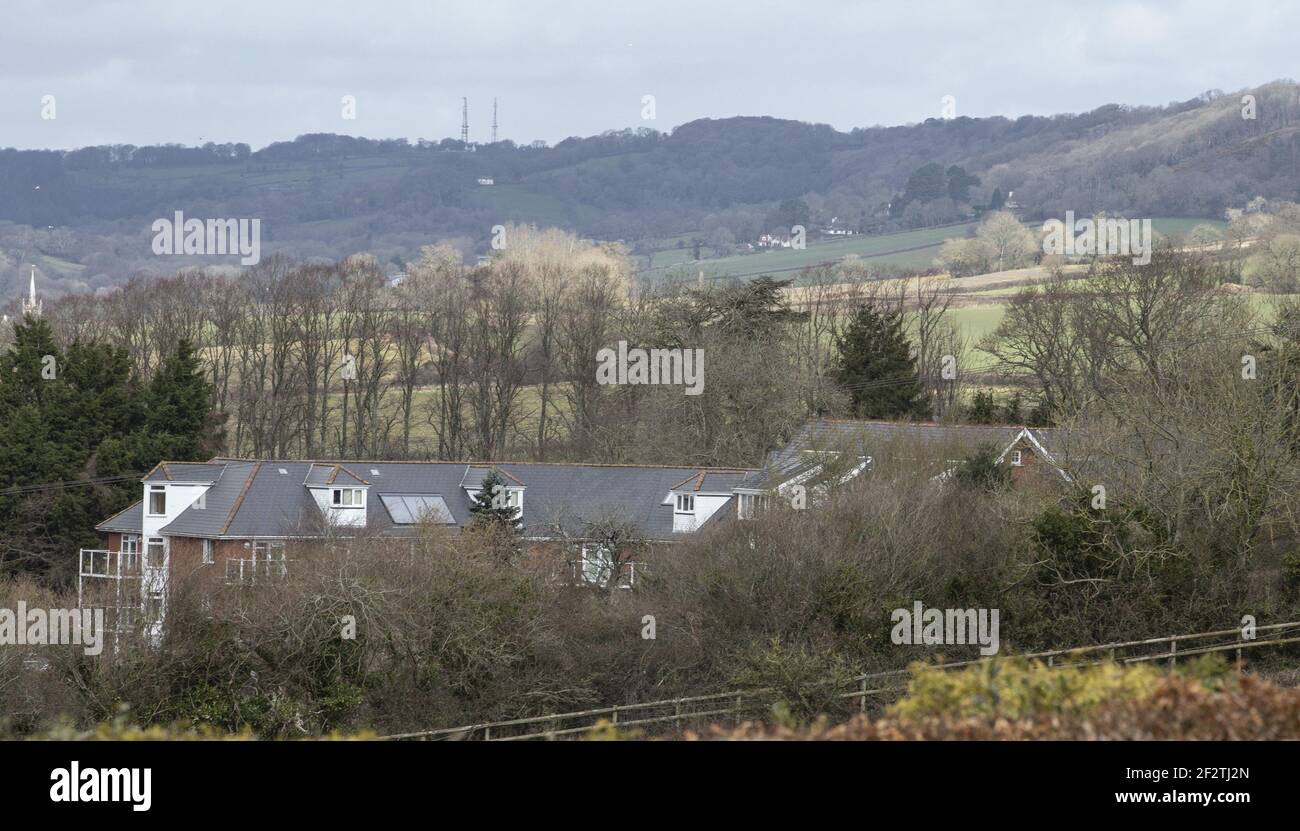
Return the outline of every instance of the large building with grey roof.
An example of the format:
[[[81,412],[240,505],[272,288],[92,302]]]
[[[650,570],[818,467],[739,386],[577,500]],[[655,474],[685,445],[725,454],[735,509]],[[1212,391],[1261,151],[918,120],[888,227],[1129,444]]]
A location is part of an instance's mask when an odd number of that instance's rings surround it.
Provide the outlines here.
[[[523,539],[573,543],[586,559],[588,530],[614,522],[649,541],[668,542],[729,518],[750,519],[773,497],[843,484],[871,470],[885,454],[901,451],[912,463],[932,465],[938,480],[976,446],[991,446],[1015,476],[1032,469],[1052,470],[1064,476],[1055,431],[1013,427],[989,427],[822,419],[806,424],[788,445],[770,453],[760,469],[731,469],[605,464],[259,460],[217,458],[205,463],[160,462],[141,482],[142,500],[96,526],[107,535],[107,549],[82,553],[81,577],[105,577],[125,571],[138,574],[148,618],[160,620],[168,591],[178,576],[204,572],[236,581],[284,571],[286,542],[330,536],[413,537],[429,524],[457,532],[471,523],[472,507],[490,473],[497,480],[499,506],[516,508]]]
[[[663,466],[535,463],[253,460],[217,458],[205,463],[161,462],[142,479],[142,500],[96,526],[107,535],[107,549],[81,552],[82,578],[111,577],[115,572],[139,576],[147,619],[160,621],[168,593],[179,577],[202,572],[238,582],[283,571],[287,542],[332,536],[412,537],[429,524],[456,532],[471,523],[472,507],[490,473],[497,475],[500,505],[516,508],[524,540],[583,542],[590,527],[615,523],[652,542],[670,542],[731,514],[735,488],[754,470]]]

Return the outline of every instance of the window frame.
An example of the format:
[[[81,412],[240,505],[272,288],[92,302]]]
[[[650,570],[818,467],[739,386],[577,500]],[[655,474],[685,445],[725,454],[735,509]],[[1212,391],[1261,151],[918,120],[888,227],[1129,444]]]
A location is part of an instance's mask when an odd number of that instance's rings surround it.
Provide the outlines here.
[[[674,511],[675,514],[694,515],[695,511],[695,495],[686,493],[675,494]]]
[[[331,488],[331,507],[337,509],[353,509],[365,507],[365,496],[364,489],[360,488]],[[344,494],[350,494],[352,495],[352,499],[356,500],[353,504],[349,504],[345,500]]]
[[[148,515],[154,517],[166,515],[167,495],[167,490],[165,485],[150,485],[149,487],[146,511]],[[154,511],[154,501],[155,497],[160,497],[162,504],[162,511]]]
[[[210,565],[215,563],[215,540],[205,538],[201,540],[201,561],[203,565]]]
[[[738,503],[738,515],[740,519],[747,520],[755,519],[759,513],[766,511],[769,505],[769,498],[768,494],[748,493],[740,493]]]
[[[167,542],[165,537],[157,536],[146,537],[144,559],[145,568],[161,570],[166,568],[167,562]],[[160,558],[158,564],[154,565],[152,556],[156,545]]]
[[[588,543],[580,545],[580,558],[578,572],[580,578],[584,584],[595,587],[604,588],[608,586],[609,579],[617,574],[616,587],[620,589],[632,589],[635,583],[635,562],[618,562],[609,546],[597,543]]]
[[[1013,466],[1022,466],[1023,464],[1022,450],[1012,450],[1010,453],[1010,464]]]
[[[127,571],[133,573],[138,566],[141,550],[141,536],[134,534],[124,534],[120,537],[119,546],[119,558]]]

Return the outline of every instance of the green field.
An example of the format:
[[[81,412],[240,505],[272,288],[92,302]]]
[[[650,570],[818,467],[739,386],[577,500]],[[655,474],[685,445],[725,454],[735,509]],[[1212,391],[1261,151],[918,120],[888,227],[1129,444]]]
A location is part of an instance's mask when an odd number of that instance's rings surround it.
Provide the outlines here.
[[[663,251],[655,255],[655,268],[641,272],[642,276],[695,277],[702,270],[706,278],[766,274],[784,274],[794,277],[799,270],[821,263],[835,261],[853,255],[873,264],[888,264],[903,268],[927,268],[931,266],[940,245],[946,239],[964,236],[974,223],[880,235],[864,235],[831,241],[811,241],[804,250],[782,249],[757,251],[756,253],[693,261],[690,247]]]
[[[855,256],[868,264],[918,270],[933,267],[940,247],[946,239],[966,237],[978,223],[971,223],[878,235],[864,235],[830,241],[810,241],[805,250],[775,249],[718,258],[693,260],[691,246],[656,251],[653,268],[639,272],[644,277],[695,278],[702,272],[706,278],[770,275],[793,277],[804,268]],[[1158,217],[1153,219],[1153,230],[1164,235],[1183,235],[1198,224],[1227,225],[1223,221],[1180,217]]]

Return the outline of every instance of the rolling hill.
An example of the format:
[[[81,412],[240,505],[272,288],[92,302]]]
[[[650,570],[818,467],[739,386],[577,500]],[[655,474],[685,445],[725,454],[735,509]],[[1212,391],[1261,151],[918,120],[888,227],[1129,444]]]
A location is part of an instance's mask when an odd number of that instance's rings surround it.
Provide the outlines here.
[[[425,244],[446,240],[469,254],[485,251],[493,225],[516,221],[559,226],[592,238],[623,241],[651,270],[693,269],[694,248],[707,245],[709,275],[788,269],[850,253],[909,268],[925,267],[934,257],[927,247],[963,230],[931,227],[959,222],[1001,194],[1013,194],[1026,218],[1104,210],[1139,216],[1214,218],[1256,196],[1295,199],[1300,192],[1300,86],[1283,80],[1247,92],[1256,97],[1257,119],[1242,118],[1241,95],[1211,93],[1159,107],[1106,106],[1084,114],[955,119],[841,132],[824,126],[757,116],[694,121],[664,133],[642,128],[564,140],[553,147],[517,146],[510,142],[464,148],[458,141],[376,140],[314,133],[254,151],[246,145],[92,147],[63,151],[0,150],[0,252],[0,302],[15,297],[26,280],[22,264],[36,262],[49,295],[111,287],[137,272],[167,273],[182,265],[213,264],[211,259],[157,257],[150,250],[152,220],[182,210],[190,217],[262,219],[263,250],[307,259],[370,251],[394,274]],[[816,226],[831,222],[874,234],[793,251],[729,257],[762,232],[789,226],[792,214]],[[960,168],[980,180],[957,200],[946,196],[899,202],[917,171],[933,166]]]

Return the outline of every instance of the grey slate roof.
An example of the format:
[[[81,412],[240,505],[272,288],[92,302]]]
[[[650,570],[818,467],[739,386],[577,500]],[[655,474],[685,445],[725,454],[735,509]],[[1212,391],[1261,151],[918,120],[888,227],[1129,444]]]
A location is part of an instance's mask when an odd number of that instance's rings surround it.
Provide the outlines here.
[[[142,530],[143,518],[143,499],[97,525],[96,530],[111,532],[138,533]]]
[[[394,506],[398,495],[436,497],[458,527],[467,525],[471,516],[468,489],[477,489],[489,469],[498,468],[508,484],[525,486],[522,518],[525,536],[547,538],[565,535],[580,537],[587,522],[605,519],[631,522],[649,539],[673,539],[673,505],[666,499],[673,490],[703,494],[728,494],[754,470],[618,465],[530,463],[469,464],[462,462],[304,461],[214,459],[208,465],[190,466],[218,471],[201,507],[191,505],[162,529],[165,534],[211,538],[293,537],[322,533],[325,521],[308,485],[326,487],[331,474],[337,486],[366,485],[367,532],[401,536],[414,533],[414,526],[395,523],[384,499]],[[107,525],[133,521],[116,517],[99,526],[100,530],[118,530]],[[135,505],[135,530],[139,529],[141,505]],[[178,465],[168,466],[175,477]]]
[[[908,452],[917,452],[922,456],[954,458],[956,454],[965,454],[984,444],[991,444],[1000,452],[1009,446],[1025,428],[1021,426],[959,425],[860,420],[821,419],[805,424],[788,445],[768,454],[762,469],[750,475],[741,487],[761,489],[772,487],[824,463],[830,453],[847,453],[870,457],[895,447],[906,447]],[[1030,428],[1034,438],[1054,457],[1060,457],[1064,443],[1063,431],[1043,428]]]
[[[196,483],[209,484],[215,481],[222,473],[224,466],[218,464],[204,463],[164,462],[158,465],[144,477],[146,482],[159,482]]]
[[[363,486],[370,483],[343,465],[337,464],[311,464],[305,484],[309,486]]]

